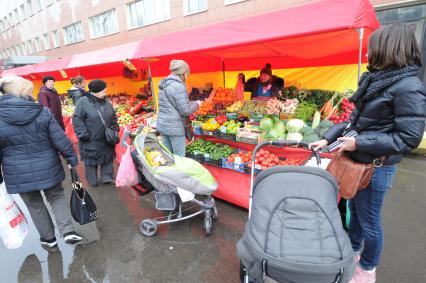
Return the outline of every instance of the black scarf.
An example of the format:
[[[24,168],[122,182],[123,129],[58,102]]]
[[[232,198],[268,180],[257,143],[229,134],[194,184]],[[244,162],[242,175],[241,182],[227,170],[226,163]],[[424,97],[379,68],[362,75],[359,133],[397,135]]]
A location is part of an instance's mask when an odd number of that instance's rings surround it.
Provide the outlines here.
[[[417,76],[419,71],[419,67],[415,65],[411,65],[400,69],[394,69],[378,71],[370,72],[365,72],[362,76],[358,84],[358,88],[357,90],[350,99],[350,101],[358,105],[363,101],[367,101],[372,99],[381,94],[383,90],[404,78],[413,76]]]

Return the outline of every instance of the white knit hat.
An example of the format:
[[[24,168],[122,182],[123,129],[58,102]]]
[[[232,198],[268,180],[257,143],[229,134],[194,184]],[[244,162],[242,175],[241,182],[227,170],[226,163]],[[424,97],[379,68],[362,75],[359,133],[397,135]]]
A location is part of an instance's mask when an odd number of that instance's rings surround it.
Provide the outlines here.
[[[170,71],[174,74],[178,75],[182,75],[190,72],[189,66],[185,61],[181,60],[171,60],[170,65]]]

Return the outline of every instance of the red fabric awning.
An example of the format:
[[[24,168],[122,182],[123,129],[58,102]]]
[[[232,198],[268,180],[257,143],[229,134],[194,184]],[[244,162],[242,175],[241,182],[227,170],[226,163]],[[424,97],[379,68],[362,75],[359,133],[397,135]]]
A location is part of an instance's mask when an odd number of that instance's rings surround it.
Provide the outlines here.
[[[159,58],[182,55],[191,59],[191,54],[196,53],[222,59],[226,62],[226,70],[239,69],[246,66],[247,59],[266,58],[289,58],[292,66],[304,67],[318,64],[317,60],[327,59],[328,65],[352,63],[356,63],[358,59],[359,35],[356,29],[365,28],[365,39],[379,26],[374,9],[368,0],[324,0],[309,4],[251,17],[214,24],[207,26],[157,36],[147,37],[139,45],[134,56],[138,58]],[[207,61],[189,60],[191,67],[205,65]],[[364,50],[367,45],[367,40],[364,40]],[[157,72],[154,67],[152,72]]]
[[[141,41],[138,41],[120,45],[118,45],[113,47],[100,49],[94,51],[77,54],[73,56],[68,65],[68,68],[74,68],[104,64],[116,62],[120,62],[126,59],[130,59],[134,57],[135,52]]]

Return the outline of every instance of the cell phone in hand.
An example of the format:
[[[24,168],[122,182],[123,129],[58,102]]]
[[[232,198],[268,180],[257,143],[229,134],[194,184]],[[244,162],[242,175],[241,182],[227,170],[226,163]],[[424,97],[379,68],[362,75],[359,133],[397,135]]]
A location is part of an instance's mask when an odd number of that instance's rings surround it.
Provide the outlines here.
[[[327,147],[328,152],[330,152],[331,153],[336,151],[339,150],[343,142],[339,140],[331,144]],[[356,137],[358,133],[354,130],[352,130],[344,135],[343,137]]]

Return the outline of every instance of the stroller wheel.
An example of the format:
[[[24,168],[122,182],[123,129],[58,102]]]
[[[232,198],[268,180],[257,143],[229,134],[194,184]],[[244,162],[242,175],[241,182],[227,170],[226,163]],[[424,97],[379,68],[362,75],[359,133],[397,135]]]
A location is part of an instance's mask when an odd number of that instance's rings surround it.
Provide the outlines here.
[[[212,218],[210,217],[206,217],[204,220],[204,228],[207,236],[209,236],[211,234],[212,226]]]
[[[146,219],[142,221],[140,225],[140,230],[142,234],[148,237],[151,237],[155,235],[157,231],[158,227],[158,225],[156,221],[151,219]]]
[[[253,283],[249,277],[246,267],[243,265],[241,261],[240,262],[240,282],[243,283]]]
[[[212,209],[212,216],[213,220],[217,220],[218,218],[218,211],[216,206],[215,205]]]

